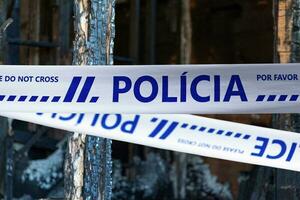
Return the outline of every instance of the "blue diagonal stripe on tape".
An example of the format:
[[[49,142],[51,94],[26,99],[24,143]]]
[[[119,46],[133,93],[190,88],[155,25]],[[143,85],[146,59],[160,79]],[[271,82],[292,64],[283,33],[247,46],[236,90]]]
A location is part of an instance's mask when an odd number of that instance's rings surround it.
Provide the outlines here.
[[[165,120],[161,120],[161,121],[158,125],[152,132],[149,136],[150,137],[155,137],[162,129],[167,123],[169,121]]]
[[[173,131],[177,126],[178,124],[178,122],[172,122],[171,124],[163,134],[160,138],[160,139],[164,139],[168,137]]]
[[[64,102],[72,102],[74,96],[81,80],[81,77],[74,77],[72,80],[72,81],[69,88],[63,101]]]
[[[82,89],[77,100],[77,102],[85,102],[92,86],[94,81],[95,77],[87,77]]]

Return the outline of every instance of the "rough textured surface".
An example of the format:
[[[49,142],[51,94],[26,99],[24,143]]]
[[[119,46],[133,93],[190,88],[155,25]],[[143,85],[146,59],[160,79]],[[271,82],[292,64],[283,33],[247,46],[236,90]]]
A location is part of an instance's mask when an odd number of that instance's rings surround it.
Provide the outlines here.
[[[64,184],[65,191],[65,195],[66,199],[81,199],[82,195],[83,180],[84,170],[84,151],[85,135],[80,134],[78,133],[74,133],[73,135],[69,137],[68,142],[67,150],[65,160]]]
[[[105,65],[113,64],[113,41],[115,33],[114,21],[115,11],[114,13],[115,1],[113,0],[75,0],[75,34],[73,58],[73,64],[82,65]],[[111,153],[111,140],[92,136],[87,136],[85,139],[85,143],[81,143],[74,152],[69,152],[70,160],[74,161],[72,158],[74,153],[78,152],[80,155],[78,158],[80,163],[84,157],[84,174],[81,173],[83,169],[80,170],[78,175],[72,175],[79,181],[78,190],[82,190],[75,196],[87,199],[103,199],[107,200],[111,199],[111,190],[112,186],[111,173],[112,168]],[[68,182],[66,187],[68,196],[69,199],[73,199],[71,194],[73,193],[74,189],[71,181],[71,186],[67,186],[70,182]],[[73,170],[66,170],[66,177],[69,173],[73,174]],[[85,145],[84,156],[81,154]]]

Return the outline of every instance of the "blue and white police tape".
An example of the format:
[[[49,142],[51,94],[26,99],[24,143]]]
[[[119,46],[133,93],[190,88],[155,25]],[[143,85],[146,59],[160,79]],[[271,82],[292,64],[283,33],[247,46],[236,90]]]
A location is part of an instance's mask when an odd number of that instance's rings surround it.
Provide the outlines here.
[[[109,67],[103,66],[93,67],[59,66],[0,66],[0,111],[31,112],[60,112],[93,113],[97,112],[112,113],[185,113],[189,114],[222,113],[300,113],[300,82],[299,78],[300,64],[246,64],[244,65],[174,65],[146,66],[119,66]]]
[[[29,113],[9,113],[0,113],[0,115],[26,121],[71,131],[89,134],[126,142],[164,149],[217,158],[240,162],[273,167],[291,170],[300,171],[300,134],[290,132],[271,129],[212,119],[190,115],[166,115],[114,114],[75,114],[41,113],[37,114]]]

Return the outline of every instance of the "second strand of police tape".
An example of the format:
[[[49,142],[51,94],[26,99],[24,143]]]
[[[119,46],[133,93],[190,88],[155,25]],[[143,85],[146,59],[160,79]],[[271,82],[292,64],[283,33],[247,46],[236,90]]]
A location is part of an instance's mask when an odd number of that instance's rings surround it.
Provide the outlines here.
[[[271,129],[212,119],[190,115],[181,115],[177,114],[171,115],[161,114],[157,115],[123,114],[104,114],[100,113],[94,114],[79,114],[73,113],[69,114],[47,113],[24,113],[2,112],[0,115],[56,128],[93,135],[136,144],[198,155],[240,162],[280,168],[291,170],[300,171],[300,135],[296,133]]]

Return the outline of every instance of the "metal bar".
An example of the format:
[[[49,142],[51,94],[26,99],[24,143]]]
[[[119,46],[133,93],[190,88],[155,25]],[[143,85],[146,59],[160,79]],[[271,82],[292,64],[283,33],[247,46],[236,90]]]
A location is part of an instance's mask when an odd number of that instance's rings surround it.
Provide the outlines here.
[[[12,12],[13,23],[8,27],[6,37],[8,41],[9,39],[10,38],[16,38],[20,37],[20,0],[15,0],[14,2],[14,6]],[[19,63],[19,58],[20,60],[19,51],[19,46],[8,46],[8,51],[6,55],[7,64],[12,65],[20,64]]]
[[[55,48],[60,46],[57,44],[46,41],[36,41],[28,40],[12,39],[8,39],[8,44],[11,45],[29,46],[32,47],[49,48]]]
[[[155,0],[147,0],[146,10],[147,8],[146,24],[146,63],[149,64],[155,64],[155,50],[156,32],[156,7],[157,1]]]
[[[69,48],[70,38],[70,23],[72,23],[71,15],[72,7],[72,1],[68,0],[62,0],[60,1],[59,2],[59,16],[60,20],[59,25],[59,33],[60,51],[60,57],[62,58],[66,56],[70,50]]]
[[[38,140],[39,141],[35,143],[34,142],[33,147],[38,148],[49,150],[51,150],[52,151],[57,149],[56,144],[57,146],[58,140],[52,138],[48,136],[44,136]],[[32,133],[26,131],[18,130],[15,129],[14,132],[15,138],[15,142],[17,143],[26,144],[32,137]],[[16,155],[15,157],[17,157]]]
[[[140,30],[139,32],[140,26],[139,27],[140,21],[140,0],[130,0],[130,51],[130,57],[134,58],[133,59],[133,63],[131,64],[138,64],[139,60],[139,36]]]
[[[130,64],[135,64],[137,61],[135,59],[127,57],[117,56],[113,56],[113,57],[115,61],[124,62]]]

